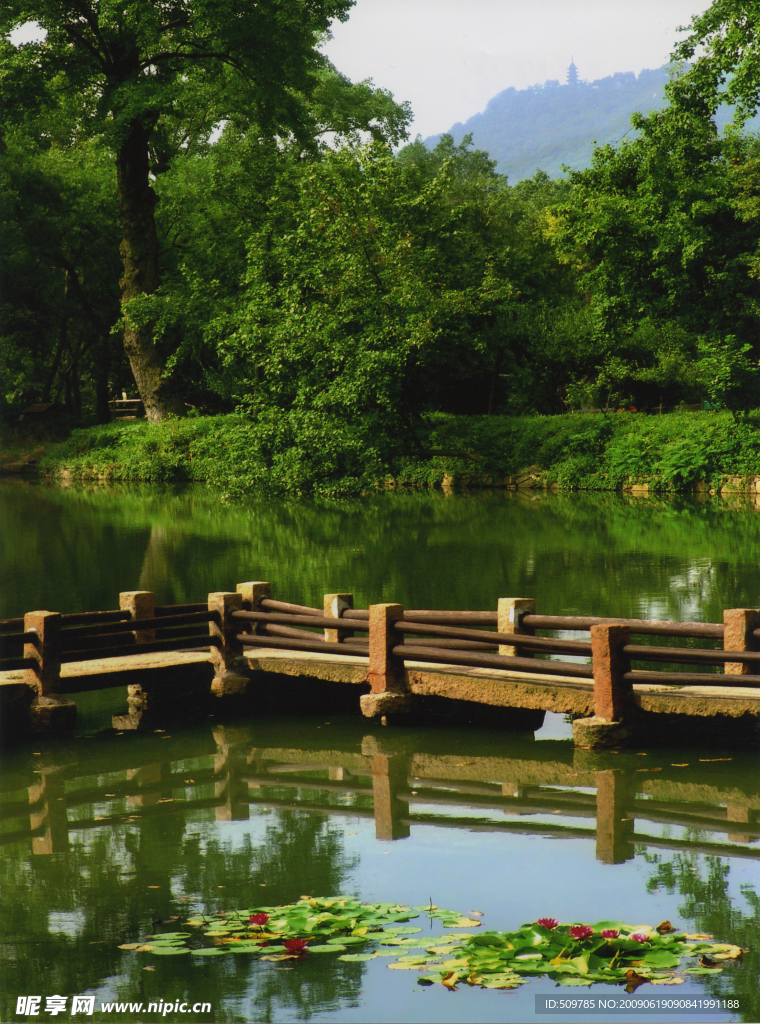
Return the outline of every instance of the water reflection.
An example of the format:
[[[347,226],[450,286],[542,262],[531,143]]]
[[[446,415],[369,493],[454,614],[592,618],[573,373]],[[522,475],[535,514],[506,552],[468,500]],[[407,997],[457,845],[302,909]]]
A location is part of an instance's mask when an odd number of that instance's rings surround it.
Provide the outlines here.
[[[760,606],[760,584],[754,569],[760,549],[760,515],[753,504],[681,499],[643,501],[616,494],[528,496],[515,492],[444,496],[436,492],[372,495],[355,504],[327,505],[258,502],[245,506],[221,505],[217,496],[204,490],[149,487],[70,489],[0,483],[4,530],[0,538],[0,563],[5,584],[0,612],[4,618],[40,606],[62,611],[113,607],[119,590],[154,590],[158,604],[204,600],[210,591],[228,588],[245,579],[272,579],[276,596],[320,606],[324,591],[353,590],[357,606],[381,600],[397,600],[415,607],[494,607],[499,595],[530,594],[544,612],[720,620],[723,608]]]
[[[655,871],[651,885],[676,887],[692,901],[684,912],[709,930],[742,942],[735,920],[715,917],[717,907],[730,914],[724,864],[760,860],[760,778],[742,770],[742,754],[722,768],[693,755],[687,765],[649,751],[644,768],[638,753],[605,754],[577,751],[564,741],[532,742],[485,731],[371,731],[352,721],[323,739],[312,726],[269,722],[210,726],[175,735],[152,724],[31,753],[16,752],[6,766],[0,858],[5,914],[2,923],[6,1002],[1,1019],[11,1019],[15,992],[35,991],[35,980],[44,975],[47,991],[116,993],[127,999],[170,997],[213,1002],[217,1019],[232,1019],[255,999],[258,1019],[275,1019],[287,1006],[289,1015],[302,1020],[332,1007],[357,1005],[364,965],[338,962],[308,964],[298,972],[254,970],[244,956],[204,965],[162,967],[161,988],[136,955],[124,956],[116,947],[188,914],[191,908],[215,910],[260,902],[283,903],[307,893],[324,895],[341,891],[356,861],[346,854],[344,829],[357,819],[372,819],[377,840],[402,843],[423,827],[440,828],[442,841],[459,831],[592,840],[598,862],[617,865],[644,855]],[[706,854],[712,875],[701,890],[692,870]]]

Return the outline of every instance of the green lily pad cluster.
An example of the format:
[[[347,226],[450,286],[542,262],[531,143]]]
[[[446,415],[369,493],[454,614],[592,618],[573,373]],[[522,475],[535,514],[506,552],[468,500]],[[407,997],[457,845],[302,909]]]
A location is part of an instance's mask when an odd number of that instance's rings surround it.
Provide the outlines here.
[[[256,907],[190,918],[181,930],[152,935],[141,943],[124,943],[119,948],[153,956],[190,955],[195,957],[249,955],[268,961],[303,958],[308,955],[334,954],[342,961],[361,962],[383,957],[394,958],[389,969],[418,971],[420,985],[440,983],[453,990],[461,982],[486,988],[511,989],[541,975],[562,986],[587,986],[597,982],[626,985],[628,992],[643,984],[681,984],[687,975],[720,973],[722,961],[742,958],[740,947],[712,942],[712,936],[677,932],[665,921],[656,929],[648,925],[633,926],[608,920],[591,925],[559,924],[550,918],[528,924],[513,932],[464,932],[460,929],[479,927],[481,921],[430,905],[413,907],[389,903],[364,904],[352,897],[338,896],[329,898],[304,897],[286,906]],[[419,917],[438,922],[445,932],[433,936],[405,923]]]
[[[742,950],[737,946],[712,942],[709,935],[690,935],[670,929],[660,932],[648,925],[631,926],[621,922],[602,921],[593,925],[571,924],[546,927],[537,923],[525,924],[516,932],[484,932],[428,949],[435,957],[414,959],[417,967],[424,967],[424,975],[419,979],[422,984],[440,982],[451,988],[462,982],[490,988],[513,988],[539,976],[545,976],[561,986],[588,986],[594,983],[624,984],[629,992],[645,983],[670,985],[684,983],[686,975],[719,973],[722,969],[720,961],[741,958]]]

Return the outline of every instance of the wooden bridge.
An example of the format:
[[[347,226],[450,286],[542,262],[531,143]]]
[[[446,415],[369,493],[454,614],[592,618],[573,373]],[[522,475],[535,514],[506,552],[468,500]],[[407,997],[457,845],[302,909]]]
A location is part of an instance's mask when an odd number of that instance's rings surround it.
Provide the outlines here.
[[[0,844],[28,842],[37,857],[67,850],[71,834],[142,823],[166,814],[187,816],[212,811],[217,822],[247,820],[253,810],[287,809],[324,817],[373,820],[376,838],[399,841],[421,826],[591,841],[597,860],[617,864],[633,858],[634,846],[760,860],[760,779],[735,772],[722,785],[708,764],[670,765],[670,755],[663,760],[569,748],[563,741],[517,742],[508,757],[501,756],[497,735],[474,741],[452,730],[444,735],[404,731],[367,732],[335,742],[326,731],[309,745],[277,735],[278,745],[264,745],[256,727],[214,725],[187,735],[120,732],[120,739],[99,736],[58,756],[48,754],[14,766],[14,783],[0,797]],[[128,724],[116,716],[114,725]]]
[[[496,610],[472,611],[411,610],[390,602],[354,609],[352,594],[326,594],[322,609],[275,600],[268,582],[247,582],[230,592],[211,593],[206,603],[156,607],[152,592],[122,592],[117,610],[66,614],[38,610],[0,623],[0,705],[6,732],[66,731],[75,721],[76,707],[68,695],[128,684],[130,705],[136,712],[159,702],[181,707],[193,679],[214,698],[261,698],[276,676],[309,679],[315,696],[318,682],[349,685],[364,715],[388,722],[425,709],[430,703],[465,702],[468,708],[499,709],[499,720],[513,728],[539,729],[546,711],[572,714],[575,743],[581,747],[620,746],[661,722],[691,724],[708,721],[737,735],[756,731],[760,699],[760,610],[726,609],[722,624],[539,614],[531,598],[499,598]],[[550,634],[569,631],[588,635],[588,639],[570,639]]]

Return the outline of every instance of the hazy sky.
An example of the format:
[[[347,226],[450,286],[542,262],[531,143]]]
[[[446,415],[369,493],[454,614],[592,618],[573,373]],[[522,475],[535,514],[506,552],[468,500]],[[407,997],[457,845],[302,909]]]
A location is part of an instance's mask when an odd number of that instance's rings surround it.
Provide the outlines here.
[[[389,89],[397,100],[410,100],[415,115],[410,134],[426,136],[440,132],[482,110],[490,98],[510,85],[519,89],[554,78],[563,83],[572,56],[582,79],[594,80],[619,71],[639,71],[664,65],[678,37],[677,28],[708,7],[708,0],[358,0],[347,23],[333,25],[333,39],[323,48],[335,66],[355,82],[372,77],[376,85]]]
[[[333,25],[333,38],[323,49],[336,67],[354,81],[372,78],[376,85],[390,90],[398,101],[410,100],[415,117],[410,134],[435,135],[481,111],[493,95],[510,86],[520,89],[553,78],[565,83],[568,64],[573,57],[581,79],[593,80],[621,71],[639,71],[664,65],[679,35],[676,29],[707,8],[710,0],[357,0],[347,23]],[[29,28],[11,36],[18,43],[31,37]]]

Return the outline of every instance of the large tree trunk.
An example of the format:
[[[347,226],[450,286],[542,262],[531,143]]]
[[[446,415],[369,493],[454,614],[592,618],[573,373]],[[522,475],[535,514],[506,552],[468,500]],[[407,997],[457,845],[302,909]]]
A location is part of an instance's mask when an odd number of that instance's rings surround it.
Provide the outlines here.
[[[119,215],[122,232],[120,251],[124,272],[120,282],[122,305],[139,294],[151,294],[157,289],[159,282],[159,250],[154,211],[157,198],[150,185],[148,143],[150,129],[135,121],[128,136],[119,149],[116,160],[119,197]],[[180,396],[171,392],[164,379],[162,361],[153,341],[153,324],[138,327],[126,327],[124,333],[124,345],[149,422],[158,422],[170,414],[180,414],[184,409]]]

